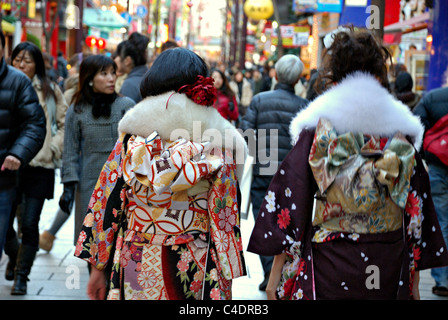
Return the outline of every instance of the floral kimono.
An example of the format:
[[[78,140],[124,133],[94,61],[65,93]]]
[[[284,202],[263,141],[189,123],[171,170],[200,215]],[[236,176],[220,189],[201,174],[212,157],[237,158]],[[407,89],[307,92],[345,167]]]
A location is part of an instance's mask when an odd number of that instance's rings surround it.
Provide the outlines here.
[[[100,271],[111,267],[111,278],[108,299],[149,299],[153,300],[170,299],[231,299],[231,279],[246,275],[240,229],[239,205],[240,197],[235,163],[231,149],[216,148],[209,142],[196,142],[181,138],[174,141],[163,139],[156,130],[146,136],[122,133],[102,171],[91,199],[83,228],[78,240],[75,255],[86,260]],[[140,104],[124,120],[145,107]]]
[[[408,124],[416,119],[402,105],[398,105],[371,79],[359,74],[355,79],[349,79],[317,99],[293,121],[291,126],[303,126],[299,131],[297,142],[280,167],[272,181],[267,193],[249,243],[248,251],[263,255],[287,254],[276,296],[283,299],[411,299],[415,271],[448,265],[448,255],[431,198],[428,175],[419,154],[409,140],[417,140],[400,133],[400,129],[408,136],[416,129]],[[378,112],[370,118],[358,119],[359,127],[350,122],[353,131],[340,130],[347,127],[347,122],[354,121],[347,112],[347,93],[355,91],[359,82],[359,92],[370,87],[372,96],[370,101],[375,105],[375,96],[385,96],[384,113]],[[368,123],[386,123],[395,119],[394,131],[376,127],[370,129]],[[408,118],[400,128],[400,118]],[[366,104],[366,113],[374,108]],[[345,115],[348,119],[341,119],[338,115]],[[328,107],[331,102],[334,108]]]

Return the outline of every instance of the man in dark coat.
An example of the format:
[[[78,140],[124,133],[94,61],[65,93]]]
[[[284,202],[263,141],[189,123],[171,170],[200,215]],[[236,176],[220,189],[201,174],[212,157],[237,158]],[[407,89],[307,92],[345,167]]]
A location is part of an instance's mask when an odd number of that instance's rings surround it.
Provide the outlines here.
[[[3,250],[9,219],[11,208],[14,198],[17,179],[17,173],[19,168],[29,163],[39,151],[43,145],[46,132],[46,118],[35,91],[30,80],[26,75],[10,66],[7,65],[3,56],[3,50],[5,43],[5,37],[0,29],[0,150],[0,259]]]
[[[435,155],[425,150],[424,157],[427,163],[430,181],[432,198],[444,239],[446,244],[448,244],[448,167]],[[448,114],[448,88],[438,88],[427,93],[415,108],[413,112],[420,117],[421,121],[424,126],[426,131],[433,127],[437,122],[441,118]],[[431,270],[431,274],[436,283],[432,290],[434,294],[442,296],[448,296],[448,267],[436,268]]]
[[[246,114],[241,121],[240,128],[244,131],[248,129],[256,129],[257,149],[253,150],[249,147],[251,151],[256,151],[254,155],[255,159],[255,163],[253,167],[253,177],[250,193],[253,213],[256,220],[260,208],[271,180],[276,172],[279,165],[292,148],[291,139],[289,132],[289,126],[292,119],[296,114],[308,104],[308,101],[295,95],[294,87],[299,80],[303,69],[303,64],[297,56],[293,55],[284,55],[275,65],[277,84],[274,91],[261,92],[254,96],[248,109]],[[268,283],[273,257],[268,257],[260,256],[261,261],[265,275],[264,281],[260,284],[259,289],[264,291]]]

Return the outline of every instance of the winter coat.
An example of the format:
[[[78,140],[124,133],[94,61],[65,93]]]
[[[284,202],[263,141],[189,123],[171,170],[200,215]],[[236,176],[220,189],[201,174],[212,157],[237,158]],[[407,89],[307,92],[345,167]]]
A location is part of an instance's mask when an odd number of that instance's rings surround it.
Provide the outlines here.
[[[75,235],[79,233],[88,205],[93,190],[103,165],[113,148],[118,137],[117,127],[119,122],[124,115],[134,104],[132,100],[126,97],[118,97],[112,104],[110,117],[106,117],[102,116],[96,119],[92,116],[92,110],[90,105],[83,105],[81,114],[74,111],[74,105],[70,106],[66,114],[63,161],[63,165],[61,173],[61,183],[77,182],[75,206]]]
[[[74,95],[78,89],[79,77],[79,73],[75,73],[77,74],[72,75],[65,80],[64,83],[64,96],[67,103],[69,106],[72,102],[72,99]]]
[[[214,106],[223,117],[227,120],[237,120],[239,115],[237,101],[235,95],[231,98],[222,92],[223,91],[218,90],[217,95],[217,99],[214,105]],[[230,103],[233,104],[233,110],[231,110]]]
[[[412,299],[411,291],[416,271],[448,265],[448,256],[441,231],[432,201],[428,174],[419,155],[424,129],[418,118],[414,116],[407,106],[398,101],[371,75],[358,72],[347,77],[318,97],[296,116],[291,123],[290,130],[295,145],[282,163],[270,185],[256,222],[247,250],[260,255],[272,255],[287,254],[277,292],[278,297],[286,299]],[[369,290],[366,286],[366,268],[370,264],[378,267],[381,272],[381,279],[389,279],[381,284],[381,290]]]
[[[40,80],[37,76],[33,76],[32,83],[35,90],[38,95],[40,103],[44,111],[46,118],[46,134],[44,144],[36,156],[32,160],[29,165],[33,167],[42,167],[48,169],[54,169],[60,167],[62,162],[62,157],[64,138],[64,129],[65,117],[68,107],[64,97],[58,85],[52,83],[52,87],[56,96],[44,99]],[[53,116],[51,116],[52,108],[53,110]],[[53,103],[53,107],[49,105]]]
[[[145,64],[140,66],[136,67],[129,73],[127,77],[124,81],[121,87],[120,93],[125,96],[131,98],[136,103],[141,102],[142,98],[140,91],[140,85],[144,76],[149,69]]]
[[[22,167],[28,164],[41,148],[44,142],[46,132],[45,119],[45,115],[41,106],[40,106],[38,97],[28,77],[21,72],[6,64],[3,57],[0,61],[0,166],[8,155],[12,155],[20,159]],[[5,171],[0,171],[0,189],[16,187],[17,179],[17,172],[7,170]]]
[[[438,120],[439,120],[448,113],[448,88],[440,88],[431,91],[424,96],[420,101],[413,111],[415,115],[419,116],[425,128],[425,131],[428,130],[436,124]],[[429,152],[424,151],[425,160],[429,163],[443,167],[446,167],[436,156]]]
[[[266,173],[260,172],[260,168],[266,168],[270,167],[271,176],[275,173],[280,163],[291,149],[291,139],[289,131],[289,126],[291,121],[297,113],[307,105],[309,101],[295,95],[294,87],[284,84],[278,83],[275,91],[262,92],[254,96],[246,114],[242,119],[239,128],[244,131],[248,129],[255,129],[259,138],[267,140],[264,145],[258,141],[256,151],[254,155],[256,162],[253,167],[253,176],[266,175]],[[269,130],[278,130],[278,139],[271,146],[271,140],[273,133]],[[266,138],[260,136],[263,132],[259,130],[266,130]],[[275,159],[268,161],[273,155],[277,155]]]
[[[239,111],[241,115],[244,115],[247,109],[247,108],[251,102],[253,95],[252,89],[250,84],[244,77],[243,80],[241,92],[239,88],[238,83],[234,81],[230,81],[229,84],[230,87],[235,94],[237,98],[237,100],[239,107]]]
[[[95,188],[82,231],[74,255],[86,260],[99,270],[103,270],[108,264],[113,264],[109,299],[148,299],[152,300],[173,299],[231,299],[231,280],[246,274],[240,229],[238,181],[241,177],[244,164],[246,144],[239,132],[212,107],[197,105],[184,94],[169,92],[157,96],[147,97],[126,114],[119,124],[120,138],[106,163]]]
[[[409,107],[412,112],[418,104],[421,98],[422,97],[418,94],[411,91],[409,91],[407,92],[397,93],[395,94],[396,98],[405,104]]]

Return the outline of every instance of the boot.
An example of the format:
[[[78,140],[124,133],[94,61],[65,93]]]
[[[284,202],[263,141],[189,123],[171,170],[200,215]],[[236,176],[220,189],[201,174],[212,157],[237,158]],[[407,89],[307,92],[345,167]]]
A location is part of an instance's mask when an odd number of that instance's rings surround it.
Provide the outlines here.
[[[45,231],[40,235],[39,240],[39,247],[44,250],[48,252],[50,252],[53,246],[53,243],[55,239],[55,236],[51,234],[47,231]]]
[[[19,249],[18,258],[16,267],[15,272],[14,283],[11,291],[11,295],[23,295],[27,294],[27,281],[29,281],[28,276],[29,275],[38,249],[32,246],[25,245],[21,245]]]
[[[13,239],[6,241],[4,248],[5,253],[9,258],[9,260],[6,267],[5,274],[5,279],[9,281],[10,281],[14,280],[14,270],[16,265],[17,257],[19,249],[19,243],[17,238],[16,235]]]

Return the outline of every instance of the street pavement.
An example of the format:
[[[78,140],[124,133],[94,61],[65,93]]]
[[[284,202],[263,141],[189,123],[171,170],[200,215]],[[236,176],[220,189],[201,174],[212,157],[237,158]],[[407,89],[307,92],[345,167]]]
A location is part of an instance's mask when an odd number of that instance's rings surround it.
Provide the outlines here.
[[[73,213],[57,235],[53,249],[49,252],[39,249],[28,281],[28,294],[24,296],[10,296],[12,281],[6,281],[4,275],[8,258],[4,253],[0,263],[0,300],[88,300],[86,293],[86,286],[88,279],[88,271],[86,262],[74,257],[74,219]],[[266,292],[258,291],[258,285],[263,279],[263,273],[260,261],[257,255],[245,251],[247,270],[247,276],[235,279],[233,283],[233,300],[266,300]],[[50,227],[58,208],[58,200],[63,191],[63,187],[57,174],[54,199],[46,202],[44,206],[39,225],[41,232]],[[448,300],[448,298],[439,297],[432,294],[431,289],[434,283],[429,270],[421,272],[420,292],[422,300]],[[254,223],[252,213],[248,212],[247,219],[242,219],[241,223],[244,248],[246,248]],[[247,182],[243,187],[242,193],[247,194]]]

